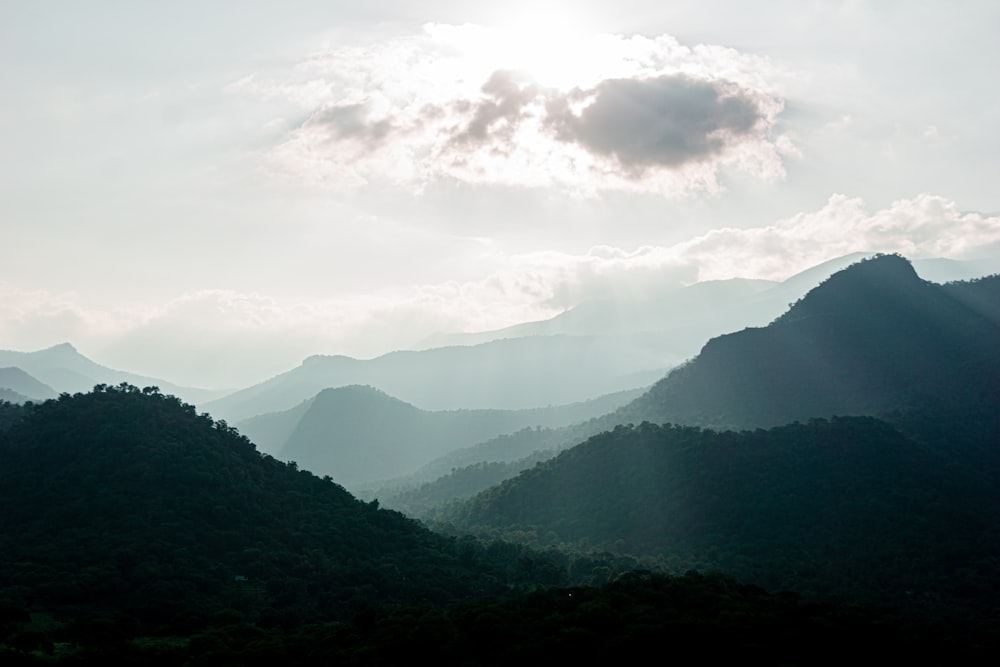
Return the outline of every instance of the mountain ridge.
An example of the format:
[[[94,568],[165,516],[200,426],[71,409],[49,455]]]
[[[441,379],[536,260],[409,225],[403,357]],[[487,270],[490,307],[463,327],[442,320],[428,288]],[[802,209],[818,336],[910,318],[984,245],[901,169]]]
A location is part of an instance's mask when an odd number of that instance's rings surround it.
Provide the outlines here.
[[[19,368],[50,387],[57,393],[73,393],[90,391],[97,384],[117,385],[123,382],[137,386],[156,386],[172,394],[196,403],[221,395],[220,391],[180,386],[163,379],[150,377],[103,366],[82,354],[69,341],[43,349],[30,352],[0,350],[0,366],[10,366]]]
[[[351,385],[327,389],[290,410],[252,418],[235,424],[265,451],[284,460],[295,460],[303,467],[318,474],[331,474],[354,492],[362,485],[410,473],[427,463],[456,449],[473,445],[507,433],[529,427],[566,425],[623,404],[638,394],[639,390],[616,394],[577,404],[526,410],[477,409],[432,411],[423,410],[371,386]]]
[[[1000,277],[991,276],[941,285],[920,279],[907,259],[893,255],[874,255],[832,274],[765,327],[751,327],[710,339],[699,354],[666,375],[641,396],[617,410],[569,429],[519,434],[517,442],[497,440],[496,447],[515,445],[526,455],[531,446],[553,455],[601,432],[623,424],[667,423],[725,430],[768,428],[810,419],[852,415],[883,417],[908,433],[917,432],[941,445],[950,441],[989,466],[988,435],[998,423],[1000,397]],[[412,487],[399,487],[399,499],[383,494],[388,503],[403,509],[428,508]],[[953,425],[957,415],[976,415],[957,433],[946,433],[928,423],[926,414],[942,415]],[[470,451],[461,468],[451,474],[453,484],[462,475],[483,479]],[[423,491],[427,497],[442,497],[446,493],[430,482]],[[522,466],[509,462],[506,474],[513,476]],[[481,461],[505,461],[494,455]]]

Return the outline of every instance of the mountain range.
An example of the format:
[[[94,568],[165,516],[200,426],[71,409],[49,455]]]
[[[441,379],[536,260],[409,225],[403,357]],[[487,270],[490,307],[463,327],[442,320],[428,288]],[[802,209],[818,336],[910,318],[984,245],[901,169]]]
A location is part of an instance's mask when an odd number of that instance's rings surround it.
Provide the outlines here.
[[[772,426],[815,417],[842,415],[880,415],[895,411],[953,404],[965,406],[995,402],[1000,393],[1000,275],[972,281],[941,285],[921,280],[905,257],[886,255],[858,262],[821,283],[767,327],[751,328],[710,339],[696,358],[674,370],[616,416],[622,423],[648,421],[728,428],[750,428]]]
[[[314,355],[295,369],[198,405],[215,416],[236,424],[257,415],[292,409],[325,389],[354,385],[370,386],[423,410],[492,409],[527,409],[575,403],[614,393],[647,387],[698,353],[708,339],[749,327],[764,326],[782,314],[788,307],[831,274],[871,254],[856,253],[825,262],[779,282],[741,279],[699,282],[689,286],[584,302],[552,319],[479,334],[452,334],[433,337],[416,349],[395,351],[368,360],[336,355]],[[924,279],[940,282],[983,275],[994,264],[987,260],[962,262],[930,259],[914,262]]]
[[[668,287],[586,301],[547,321],[522,324],[491,332],[438,335],[411,350],[402,350],[371,359],[317,355],[304,361],[302,365],[256,385],[235,389],[214,387],[206,389],[178,386],[167,379],[148,377],[106,367],[85,358],[69,343],[33,352],[0,351],[0,367],[18,367],[57,393],[87,391],[96,384],[156,386],[234,423],[262,414],[291,409],[325,389],[355,384],[372,386],[424,410],[481,409],[521,409],[573,403],[652,384],[672,368],[695,356],[708,339],[745,328],[765,325],[827,276],[867,255],[858,253],[827,261],[780,282],[739,279],[701,282],[685,287]],[[1000,262],[992,259],[966,260],[925,259],[912,262],[920,277],[940,283],[983,276],[1000,268]],[[0,382],[13,401],[31,397]]]
[[[422,523],[351,495],[332,474],[323,477],[260,451],[235,428],[160,390],[121,383],[27,405],[0,404],[0,658],[12,664],[105,664],[113,657],[147,664],[246,662],[390,664],[424,654],[455,664],[498,664],[544,656],[611,659],[637,647],[650,651],[667,637],[688,656],[717,641],[731,647],[718,657],[816,665],[816,646],[836,665],[872,647],[886,660],[905,651],[943,663],[995,657],[1000,539],[1000,451],[1000,276],[942,285],[924,280],[904,257],[876,254],[831,273],[767,323],[713,337],[693,356],[621,406],[570,425],[516,430],[432,460],[427,468],[477,453],[502,456],[463,468],[494,479],[485,490],[435,505]],[[462,423],[516,429],[504,411],[428,411],[369,386],[321,390],[270,420],[249,421],[287,447],[339,439],[342,470],[362,470],[366,457],[427,459],[442,442],[459,443]],[[10,379],[30,385],[22,365],[5,363]],[[491,463],[518,468],[535,456],[501,481]]]
[[[333,476],[352,492],[362,485],[409,474],[450,452],[526,428],[553,428],[580,422],[609,412],[635,398],[642,390],[626,391],[571,405],[519,410],[460,410],[428,411],[419,409],[370,386],[348,386],[321,390],[316,396],[289,410],[261,415],[236,423],[236,427],[255,442],[260,449],[283,460],[293,460],[308,470]]]
[[[1000,397],[1000,279],[996,276],[940,285],[921,279],[907,260],[890,254],[857,262],[821,282],[768,326],[748,328],[711,339],[696,357],[667,374],[644,394],[611,413],[562,429],[533,431],[450,454],[450,467],[437,466],[442,479],[370,490],[390,505],[411,510],[428,507],[424,498],[457,498],[441,487],[462,488],[467,495],[486,488],[471,481],[482,477],[483,462],[506,462],[505,473],[511,477],[536,462],[537,456],[518,464],[499,450],[508,446],[525,458],[540,450],[550,455],[619,424],[669,423],[719,429],[746,429],[776,426],[809,419],[851,415],[879,416],[905,429],[918,429],[926,440],[935,429],[927,415],[936,415],[953,425],[953,415],[970,415],[960,433],[938,431],[933,438],[961,443],[966,449],[979,447],[997,423]],[[487,481],[496,484],[501,470],[494,468]]]
[[[664,558],[675,567],[719,568],[767,586],[840,593],[891,604],[966,604],[981,611],[991,606],[1000,588],[1000,568],[995,566],[1000,500],[994,483],[1000,461],[1000,275],[943,286],[919,279],[907,259],[887,254],[866,259],[832,275],[766,327],[747,329],[710,340],[698,356],[669,374],[634,402],[596,421],[607,429],[464,501],[455,501],[431,515],[453,529],[494,536],[517,535],[536,545],[599,549]]]
[[[0,350],[0,368],[15,368],[30,376],[30,381],[19,375],[19,382],[29,382],[21,385],[34,387],[25,393],[7,383],[15,382],[12,375],[0,375],[0,388],[11,388],[26,398],[34,400],[52,397],[59,393],[73,393],[90,391],[97,384],[115,385],[124,383],[140,386],[156,386],[169,393],[196,403],[223,395],[225,391],[203,389],[179,386],[163,379],[144,376],[103,366],[80,354],[72,344],[64,343],[46,349],[30,352]]]

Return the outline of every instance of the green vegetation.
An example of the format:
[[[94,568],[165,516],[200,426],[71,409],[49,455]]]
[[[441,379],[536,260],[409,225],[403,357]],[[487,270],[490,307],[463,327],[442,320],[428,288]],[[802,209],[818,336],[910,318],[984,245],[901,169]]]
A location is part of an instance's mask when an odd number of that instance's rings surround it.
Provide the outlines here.
[[[906,605],[923,611],[932,608],[991,610],[1000,588],[997,494],[990,475],[964,465],[961,460],[913,443],[888,424],[871,418],[839,418],[740,433],[646,423],[601,434],[472,499],[438,513],[443,526],[491,537],[524,540],[539,546],[576,550],[601,550],[654,557],[668,570],[720,570],[770,589],[789,589],[821,596],[844,596],[873,603]]]

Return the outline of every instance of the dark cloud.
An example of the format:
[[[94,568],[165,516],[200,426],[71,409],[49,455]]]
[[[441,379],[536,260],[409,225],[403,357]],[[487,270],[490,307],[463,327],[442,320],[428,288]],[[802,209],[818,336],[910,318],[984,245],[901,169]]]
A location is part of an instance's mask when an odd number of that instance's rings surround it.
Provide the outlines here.
[[[461,113],[471,113],[472,117],[466,126],[453,137],[453,141],[459,143],[480,143],[492,138],[500,138],[508,140],[526,115],[524,108],[540,94],[540,87],[514,72],[503,70],[498,70],[492,74],[482,88],[485,97],[477,102],[472,103],[465,101],[458,103],[455,108]]]
[[[308,128],[320,127],[329,131],[334,139],[355,139],[371,144],[379,144],[394,130],[393,125],[386,119],[373,121],[368,118],[368,110],[365,104],[352,104],[327,107],[315,113],[304,123],[303,127]]]
[[[765,117],[755,94],[730,83],[707,81],[677,75],[646,79],[611,79],[603,81],[590,91],[575,91],[566,95],[550,96],[547,103],[546,125],[560,140],[579,144],[591,152],[614,157],[628,172],[641,173],[645,168],[655,166],[676,167],[720,154],[729,144],[738,142],[761,124]],[[571,104],[590,100],[578,115],[572,111]]]

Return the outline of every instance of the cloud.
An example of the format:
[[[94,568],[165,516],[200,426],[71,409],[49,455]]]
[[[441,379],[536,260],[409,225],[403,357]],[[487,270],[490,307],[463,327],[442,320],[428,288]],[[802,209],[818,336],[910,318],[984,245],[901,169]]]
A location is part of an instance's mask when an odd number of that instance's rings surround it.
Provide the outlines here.
[[[672,197],[719,189],[723,169],[742,171],[768,181],[783,178],[782,156],[794,151],[789,138],[774,131],[784,102],[768,78],[781,79],[765,59],[716,46],[684,47],[671,37],[601,36],[575,42],[567,54],[551,43],[542,51],[481,27],[431,25],[423,33],[365,47],[338,47],[303,60],[296,69],[247,76],[228,87],[230,92],[259,99],[262,105],[285,95],[290,105],[309,109],[305,118],[268,154],[271,176],[284,182],[342,191],[382,181],[417,192],[435,182],[559,189],[574,194],[592,195],[605,191],[650,192]]]
[[[237,386],[259,381],[296,365],[306,356],[319,353],[368,357],[413,346],[433,333],[488,331],[527,321],[547,319],[586,300],[622,296],[642,299],[696,281],[739,277],[780,280],[825,261],[856,252],[898,252],[912,259],[943,257],[958,259],[1000,256],[1000,216],[959,210],[952,200],[925,194],[871,212],[861,199],[836,194],[818,210],[801,213],[766,226],[743,229],[717,229],[676,244],[628,249],[606,245],[578,254],[547,251],[490,258],[489,264],[501,267],[476,279],[395,287],[347,297],[314,300],[221,290],[204,290],[181,295],[157,306],[111,308],[86,304],[81,295],[28,291],[0,283],[0,348],[30,350],[68,341],[105,364],[194,386]]]
[[[454,105],[456,113],[470,117],[461,131],[452,137],[452,141],[459,144],[480,143],[490,140],[494,142],[509,143],[522,120],[529,116],[525,113],[525,107],[539,96],[540,90],[538,86],[513,72],[499,70],[494,72],[482,87],[483,98],[473,103],[462,101]]]
[[[782,279],[826,260],[857,252],[899,253],[911,259],[942,257],[954,259],[972,259],[982,255],[996,256],[1000,250],[1000,216],[961,211],[954,202],[943,197],[927,194],[894,202],[887,208],[873,212],[867,210],[862,199],[838,194],[831,197],[823,208],[813,212],[801,213],[768,226],[748,229],[717,229],[678,245],[675,250],[699,266],[699,279],[729,278],[737,275],[770,279]]]
[[[736,143],[759,128],[763,128],[774,122],[765,105],[758,102],[758,96],[729,82],[698,80],[682,75],[640,79],[615,79],[602,81],[592,92],[575,91],[569,95],[556,97],[549,102],[547,124],[560,140],[578,143],[594,154],[613,156],[626,171],[640,177],[648,167],[678,167],[690,162],[704,161],[721,155],[729,144]],[[593,98],[577,115],[570,107],[573,98],[585,95]]]
[[[324,108],[314,113],[302,126],[309,129],[322,128],[328,130],[333,138],[341,140],[357,140],[371,147],[375,147],[387,138],[394,128],[390,120],[385,118],[372,121],[368,116],[368,110],[365,104],[343,104]]]

